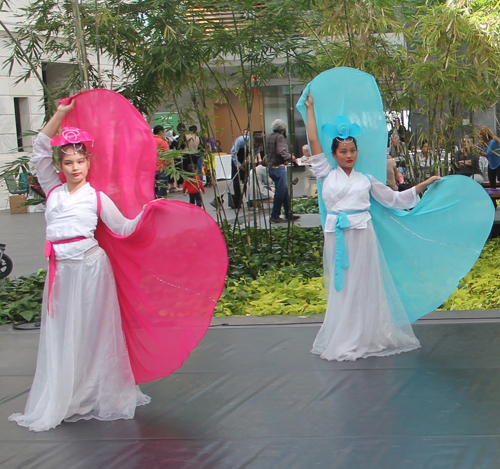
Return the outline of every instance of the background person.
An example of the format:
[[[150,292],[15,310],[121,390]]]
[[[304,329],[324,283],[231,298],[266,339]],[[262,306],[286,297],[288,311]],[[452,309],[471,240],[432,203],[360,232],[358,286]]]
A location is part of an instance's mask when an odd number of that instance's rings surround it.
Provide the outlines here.
[[[240,209],[246,187],[248,171],[251,166],[249,157],[250,153],[250,147],[248,131],[244,129],[241,136],[234,141],[231,151],[232,170],[231,175],[233,182],[233,209]],[[262,149],[263,139],[261,133],[255,133],[253,137],[254,153],[254,164],[259,161]]]
[[[406,134],[407,132],[405,127],[401,124],[401,121],[397,116],[394,121],[394,123],[393,128],[391,133],[397,132],[396,133],[398,134],[399,138],[402,143],[406,143]]]
[[[479,155],[469,138],[470,137],[465,136],[462,141],[462,147],[456,154],[456,161],[457,169],[456,174],[473,178],[476,182],[481,183],[484,181],[479,164]]]
[[[201,179],[203,175],[202,169],[205,149],[205,144],[203,140],[197,133],[198,129],[196,125],[191,125],[188,130],[188,132],[184,134],[183,139],[184,148],[190,152],[183,155],[183,169],[189,172],[189,164],[193,165]]]
[[[188,165],[188,172],[193,173],[190,177],[194,180],[190,180],[184,179],[183,186],[183,194],[189,193],[189,203],[197,205],[198,207],[202,207],[202,203],[201,192],[206,193],[201,179],[198,174],[194,174],[195,169],[193,165]]]
[[[391,142],[389,148],[389,155],[395,160],[398,165],[404,167],[406,154],[406,147],[405,143],[401,141],[398,133],[394,132],[391,135]]]
[[[249,149],[248,150],[249,143],[248,130],[244,129],[241,136],[237,137],[233,143],[231,150],[231,176],[233,183],[233,209],[240,209],[242,198],[242,186],[245,182],[246,178],[246,172],[245,163]]]
[[[307,145],[303,145],[302,150],[302,156],[297,161],[299,165],[310,165],[311,163],[310,159],[311,155],[310,154],[309,145],[305,144]]]
[[[303,145],[302,150],[302,157],[295,160],[295,165],[299,167],[302,166],[306,166],[306,168],[301,168],[298,172],[296,178],[291,183],[295,185],[300,184],[299,191],[302,186],[305,196],[307,197],[311,196],[310,191],[310,179],[315,176],[310,168],[311,163],[309,145]]]
[[[286,131],[287,127],[284,121],[280,119],[276,119],[271,125],[273,133],[267,137],[266,151],[269,168],[269,174],[275,185],[275,194],[270,219],[270,223],[286,223],[290,220],[295,220],[301,217],[296,215],[292,215],[290,209],[290,199],[287,184],[287,172],[286,167],[292,160],[292,156],[289,152],[286,137]],[[285,219],[281,218],[281,212],[282,206],[285,214]]]
[[[487,147],[486,151],[480,151],[480,155],[487,158],[488,162],[488,177],[490,185],[490,188],[496,188],[497,181],[500,177],[500,139],[494,135],[488,127],[482,127],[479,131],[479,135],[482,141]]]
[[[165,171],[166,167],[170,164],[164,159],[160,158],[160,156],[164,156],[170,149],[168,142],[165,139],[165,131],[164,126],[158,125],[153,128],[153,134],[157,147],[159,157],[157,161],[157,168],[155,176],[155,198],[161,198],[166,196],[168,192],[167,188],[171,180]],[[176,192],[176,185],[170,189]]]
[[[248,200],[251,202],[255,201],[260,202],[271,202],[274,196],[274,185],[268,176],[267,161],[265,157],[261,164],[257,165],[254,169],[250,169],[247,193]]]
[[[392,190],[397,191],[399,183],[399,174],[395,160],[389,155],[387,155],[387,184]]]

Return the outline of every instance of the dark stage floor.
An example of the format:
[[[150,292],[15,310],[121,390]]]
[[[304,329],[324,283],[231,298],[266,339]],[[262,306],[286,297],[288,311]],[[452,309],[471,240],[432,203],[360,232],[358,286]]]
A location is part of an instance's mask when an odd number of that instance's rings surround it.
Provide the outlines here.
[[[318,324],[227,326],[212,327],[182,369],[165,379],[143,385],[142,389],[154,399],[150,405],[138,409],[135,419],[130,421],[65,423],[50,432],[33,433],[6,420],[9,414],[23,410],[34,372],[38,332],[14,332],[0,327],[0,468],[59,468],[208,468],[212,469],[239,468],[269,469],[314,468],[398,468],[500,468],[500,322],[492,317],[482,321],[424,320],[414,325],[423,349],[393,357],[368,359],[349,363],[328,362],[310,354],[309,350],[318,328]]]

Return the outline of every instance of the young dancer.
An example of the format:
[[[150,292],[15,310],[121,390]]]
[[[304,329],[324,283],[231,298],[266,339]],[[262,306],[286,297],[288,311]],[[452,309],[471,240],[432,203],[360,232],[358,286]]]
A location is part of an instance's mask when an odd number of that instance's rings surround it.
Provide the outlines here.
[[[133,221],[125,218],[106,194],[97,192],[86,180],[92,162],[86,146],[94,138],[86,132],[75,128],[63,128],[60,135],[56,134],[64,118],[76,105],[73,100],[70,105],[60,104],[56,112],[35,140],[32,160],[42,187],[46,194],[47,254],[51,260],[42,304],[42,324],[36,372],[24,414],[13,414],[9,419],[34,431],[48,430],[60,424],[63,420],[72,422],[82,419],[112,420],[133,418],[137,406],[149,403],[150,398],[142,393],[135,382],[123,333],[114,275],[107,255],[93,236],[99,217],[114,234],[126,236],[132,233],[141,217],[140,213]],[[51,145],[58,146],[57,165],[66,178],[66,183],[62,185],[53,165]]]
[[[47,430],[65,421],[94,418],[104,420],[133,417],[136,406],[149,402],[136,385],[165,377],[180,367],[207,331],[218,299],[223,291],[228,262],[225,242],[217,223],[205,212],[182,202],[154,198],[153,185],[157,160],[157,149],[149,127],[143,116],[121,94],[105,89],[93,89],[62,100],[57,112],[36,139],[33,162],[48,196],[46,210],[49,268],[42,311],[42,328],[36,374],[24,415],[14,414],[10,419],[37,431]],[[61,186],[52,163],[51,144],[60,147],[59,176],[67,182]],[[211,245],[210,251],[200,258],[191,246]],[[193,267],[201,280],[193,286]],[[182,236],[187,230],[190,234],[189,240]],[[55,136],[61,124],[61,133]]]
[[[371,176],[354,171],[358,151],[355,137],[361,134],[362,128],[340,115],[327,135],[332,138],[332,155],[339,167],[334,168],[323,153],[319,140],[312,97],[310,93],[305,103],[307,110],[307,132],[312,155],[312,168],[315,175],[322,183],[322,195],[327,211],[325,227],[324,270],[327,299],[327,309],[324,322],[315,340],[312,352],[328,360],[354,360],[371,356],[386,356],[416,349],[421,346],[414,334],[404,309],[397,295],[388,296],[387,292],[395,291],[394,286],[387,285],[388,277],[382,274],[386,266],[372,225],[370,213],[370,195],[385,207],[400,209],[412,208],[420,201],[418,193],[441,178],[434,176],[404,192],[394,191]]]

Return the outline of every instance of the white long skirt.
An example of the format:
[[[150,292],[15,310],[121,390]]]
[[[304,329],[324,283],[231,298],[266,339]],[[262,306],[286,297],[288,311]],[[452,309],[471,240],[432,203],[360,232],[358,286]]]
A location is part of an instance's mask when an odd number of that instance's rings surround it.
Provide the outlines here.
[[[344,285],[342,291],[336,292],[334,284],[335,233],[325,233],[324,262],[325,287],[327,292],[327,309],[324,322],[314,342],[311,352],[325,359],[342,361],[375,356],[386,356],[414,350],[421,346],[414,334],[407,316],[388,272],[387,267],[370,220],[366,229],[355,229],[345,230],[345,240],[349,258],[349,267],[344,270]]]
[[[71,422],[83,419],[113,420],[133,418],[137,406],[149,403],[151,399],[142,393],[135,383],[131,368],[123,332],[114,276],[109,260],[101,247],[94,247],[86,253],[84,260],[71,260],[57,261],[56,274],[51,295],[51,318],[47,314],[47,282],[45,286],[42,314],[42,324],[36,371],[24,414],[13,414],[8,419],[35,431],[49,430],[60,424],[63,420]]]

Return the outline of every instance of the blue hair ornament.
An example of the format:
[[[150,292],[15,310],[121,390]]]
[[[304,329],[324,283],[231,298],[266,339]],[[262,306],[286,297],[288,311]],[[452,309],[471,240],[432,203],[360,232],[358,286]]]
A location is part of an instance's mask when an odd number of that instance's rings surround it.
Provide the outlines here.
[[[335,119],[333,124],[325,123],[322,127],[322,132],[329,137],[333,138],[346,139],[350,137],[358,137],[361,133],[361,129],[359,125],[350,121],[348,117],[342,116],[337,116]]]

